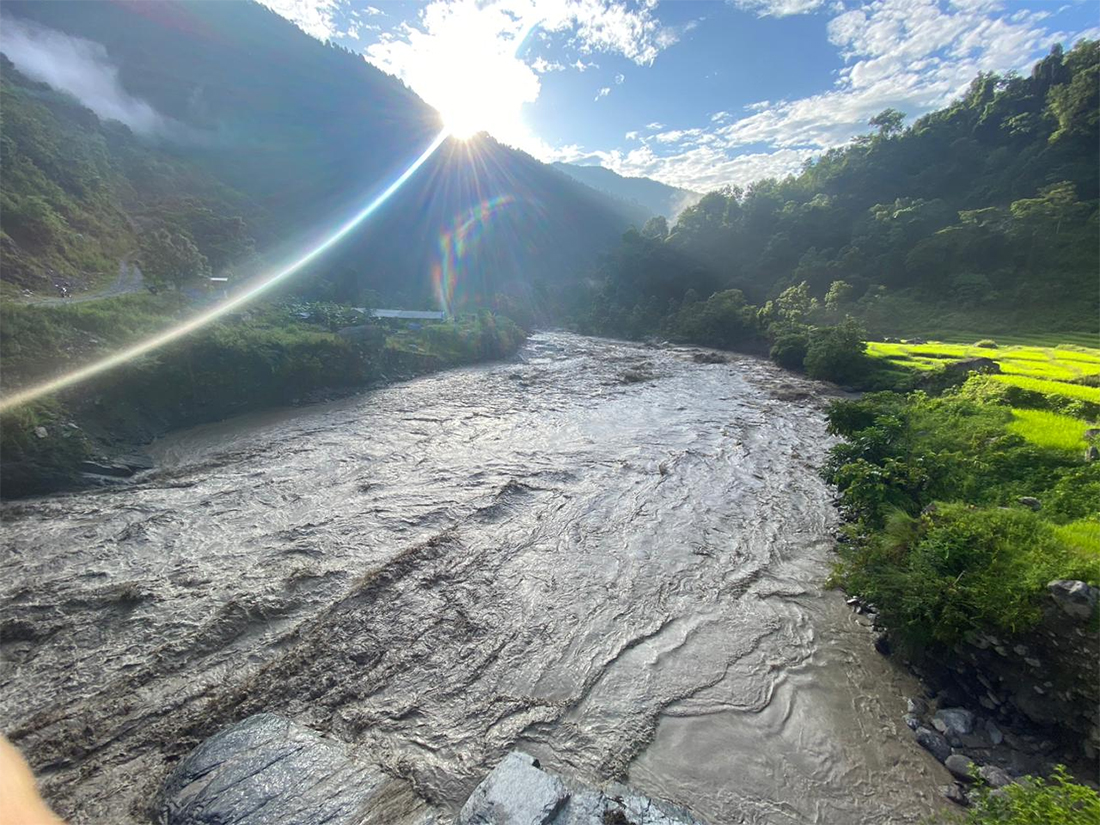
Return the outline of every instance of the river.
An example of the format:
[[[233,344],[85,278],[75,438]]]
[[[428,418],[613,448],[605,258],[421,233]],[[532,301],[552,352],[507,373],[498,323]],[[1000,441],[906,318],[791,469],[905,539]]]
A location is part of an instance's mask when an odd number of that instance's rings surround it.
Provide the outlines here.
[[[656,348],[546,331],[532,337],[517,362],[450,371],[325,404],[252,415],[173,434],[152,447],[160,466],[131,485],[5,504],[0,589],[0,720],[40,772],[48,798],[74,823],[143,822],[168,763],[223,725],[260,709],[279,712],[353,743],[388,772],[409,778],[432,803],[449,813],[508,749],[522,746],[550,768],[592,782],[616,779],[684,805],[713,824],[916,823],[937,810],[944,769],[914,744],[902,721],[904,698],[920,689],[910,677],[873,651],[865,622],[824,586],[837,518],[829,490],[816,473],[827,448],[822,387],[749,357],[700,364],[691,349]]]

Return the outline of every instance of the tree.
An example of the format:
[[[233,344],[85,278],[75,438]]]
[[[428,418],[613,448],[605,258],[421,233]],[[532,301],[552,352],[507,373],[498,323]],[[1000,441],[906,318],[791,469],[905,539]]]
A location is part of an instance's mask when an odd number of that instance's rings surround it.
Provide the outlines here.
[[[860,374],[865,362],[866,332],[858,322],[849,317],[835,326],[815,328],[811,332],[804,362],[807,373],[812,378],[832,381],[840,383],[853,380]]]
[[[142,237],[139,259],[146,282],[152,291],[169,286],[179,289],[209,273],[209,263],[189,237],[165,229],[159,229]]]
[[[647,237],[653,238],[659,240],[665,240],[669,233],[668,221],[665,216],[659,215],[651,218],[645,223],[642,229],[642,234]]]
[[[845,281],[841,280],[837,280],[832,282],[828,291],[825,297],[825,304],[828,309],[832,310],[836,310],[843,305],[851,301],[853,289],[851,285]]]
[[[887,108],[869,120],[870,125],[877,128],[879,136],[883,138],[889,138],[901,133],[903,126],[905,114],[894,108]]]

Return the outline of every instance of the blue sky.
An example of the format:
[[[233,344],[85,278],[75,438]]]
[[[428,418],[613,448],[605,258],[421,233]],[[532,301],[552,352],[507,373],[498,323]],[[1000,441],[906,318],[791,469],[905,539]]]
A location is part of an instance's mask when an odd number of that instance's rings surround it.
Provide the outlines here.
[[[962,92],[978,71],[1025,71],[1057,41],[1069,46],[1082,36],[1100,36],[1096,0],[648,0],[431,0],[421,3],[380,0],[262,0],[315,37],[332,40],[363,54],[365,59],[404,80],[441,113],[458,135],[481,129],[542,159],[603,165],[625,175],[643,176],[701,191],[795,171],[807,159],[866,130],[867,119],[890,105],[913,117],[942,106]]]

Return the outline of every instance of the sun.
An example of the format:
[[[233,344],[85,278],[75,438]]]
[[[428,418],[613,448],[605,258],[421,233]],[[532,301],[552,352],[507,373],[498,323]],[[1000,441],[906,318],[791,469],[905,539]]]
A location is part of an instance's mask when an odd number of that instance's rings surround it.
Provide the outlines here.
[[[479,133],[487,130],[487,123],[492,119],[487,117],[485,112],[479,111],[479,107],[475,102],[467,101],[465,105],[455,104],[453,110],[449,107],[440,112],[445,128],[449,135],[460,140],[467,140]]]

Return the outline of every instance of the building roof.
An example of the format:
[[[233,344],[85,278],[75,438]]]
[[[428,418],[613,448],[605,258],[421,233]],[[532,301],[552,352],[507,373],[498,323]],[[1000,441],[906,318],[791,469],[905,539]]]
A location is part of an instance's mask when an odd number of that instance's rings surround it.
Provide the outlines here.
[[[419,320],[442,320],[446,318],[445,312],[439,311],[420,311],[404,310],[382,309],[373,309],[368,311],[372,317],[381,318],[389,318]]]

